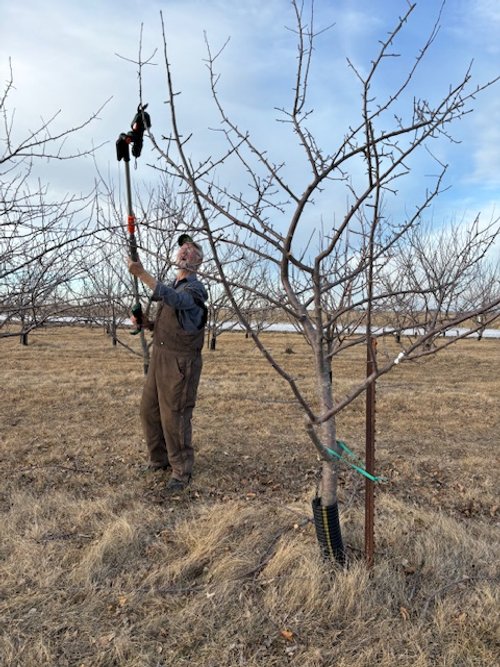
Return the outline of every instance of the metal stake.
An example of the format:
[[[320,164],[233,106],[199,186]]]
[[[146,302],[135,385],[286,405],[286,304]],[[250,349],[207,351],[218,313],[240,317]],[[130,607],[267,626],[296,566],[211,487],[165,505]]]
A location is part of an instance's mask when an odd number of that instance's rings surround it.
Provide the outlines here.
[[[376,382],[374,381],[368,385],[366,392],[366,437],[365,466],[368,473],[375,475],[375,436],[376,392]],[[365,484],[365,558],[367,567],[372,568],[374,561],[374,482],[366,477]],[[376,339],[370,335],[367,341],[367,365],[366,370],[368,378],[374,372],[376,364]]]

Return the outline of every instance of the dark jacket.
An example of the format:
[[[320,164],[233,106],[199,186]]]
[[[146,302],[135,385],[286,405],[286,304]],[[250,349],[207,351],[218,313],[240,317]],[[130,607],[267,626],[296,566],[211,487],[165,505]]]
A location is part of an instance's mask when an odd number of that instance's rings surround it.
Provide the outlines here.
[[[153,294],[153,300],[157,301],[161,301],[175,310],[180,325],[187,333],[195,333],[203,328],[206,318],[206,309],[205,302],[208,298],[207,290],[194,274],[190,274],[188,277],[178,282],[174,281],[171,285],[168,285],[158,282]]]

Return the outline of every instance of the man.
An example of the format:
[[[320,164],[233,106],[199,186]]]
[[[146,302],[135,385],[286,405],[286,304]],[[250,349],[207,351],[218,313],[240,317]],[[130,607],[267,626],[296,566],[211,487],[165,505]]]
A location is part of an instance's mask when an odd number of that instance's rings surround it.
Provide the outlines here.
[[[153,345],[150,364],[142,395],[140,414],[150,458],[149,468],[153,470],[171,469],[171,477],[166,487],[168,491],[181,491],[188,485],[191,479],[194,460],[194,453],[191,442],[192,432],[191,420],[196,398],[202,367],[201,351],[203,346],[207,293],[205,288],[195,275],[203,259],[202,249],[188,234],[179,236],[179,247],[176,257],[177,272],[175,280],[170,287],[158,281],[144,269],[140,261],[128,261],[129,271],[146,285],[153,290],[153,300],[160,301],[153,329]]]

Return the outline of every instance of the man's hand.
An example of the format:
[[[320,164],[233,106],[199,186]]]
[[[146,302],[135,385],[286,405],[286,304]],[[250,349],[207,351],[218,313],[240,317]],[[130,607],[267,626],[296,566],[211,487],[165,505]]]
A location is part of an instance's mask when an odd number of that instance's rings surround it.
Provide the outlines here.
[[[146,317],[143,317],[141,327],[150,331],[153,331],[154,327],[154,322],[150,319]],[[132,314],[130,314],[130,320],[133,327],[139,328],[139,326],[136,317]]]
[[[131,274],[137,277],[140,277],[144,272],[145,271],[143,266],[140,260],[139,260],[135,262],[128,258],[128,269]]]

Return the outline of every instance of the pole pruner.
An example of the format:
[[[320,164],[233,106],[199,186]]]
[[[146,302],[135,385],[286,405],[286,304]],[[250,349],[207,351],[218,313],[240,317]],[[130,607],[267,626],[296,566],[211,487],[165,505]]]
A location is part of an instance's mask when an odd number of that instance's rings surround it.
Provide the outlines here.
[[[127,225],[129,249],[129,254],[132,261],[138,261],[137,243],[136,236],[136,219],[133,211],[132,200],[132,194],[130,172],[130,146],[132,146],[132,155],[137,159],[140,157],[143,145],[143,137],[145,130],[151,128],[151,122],[150,115],[146,111],[148,104],[143,105],[139,104],[137,111],[131,124],[131,130],[126,133],[121,133],[116,142],[116,152],[118,161],[123,160],[125,167],[126,188],[127,202]],[[134,291],[135,303],[132,308],[132,313],[136,320],[137,326],[136,330],[131,332],[134,336],[142,330],[143,320],[142,308],[139,299],[139,293],[137,277],[134,276]]]

